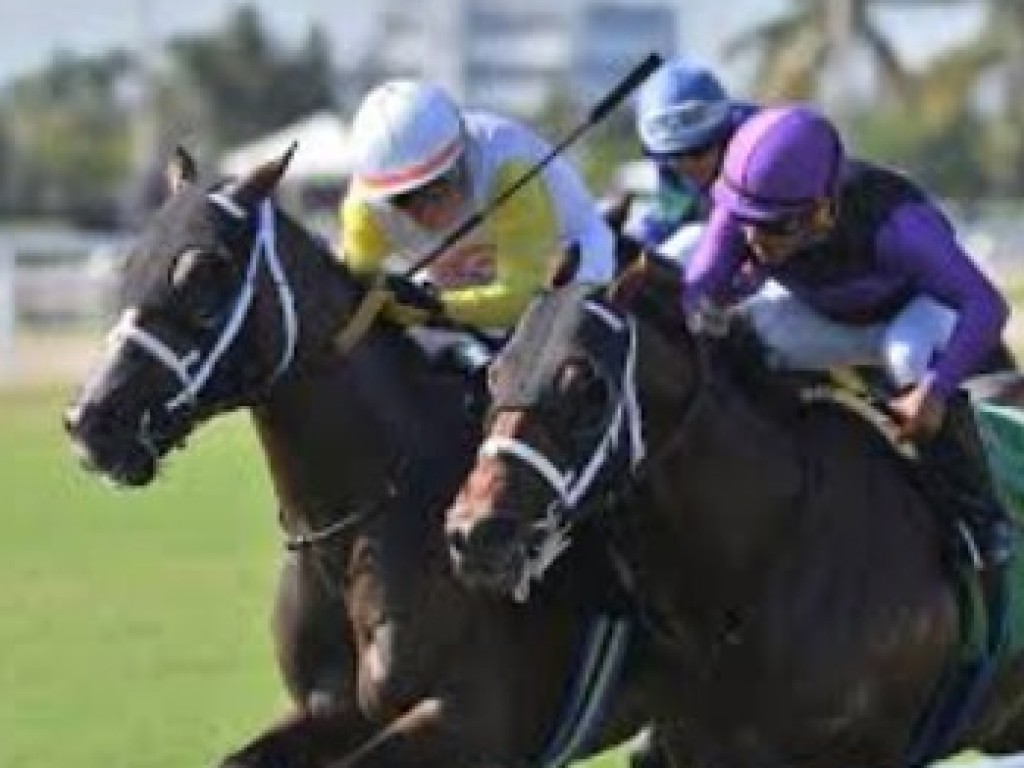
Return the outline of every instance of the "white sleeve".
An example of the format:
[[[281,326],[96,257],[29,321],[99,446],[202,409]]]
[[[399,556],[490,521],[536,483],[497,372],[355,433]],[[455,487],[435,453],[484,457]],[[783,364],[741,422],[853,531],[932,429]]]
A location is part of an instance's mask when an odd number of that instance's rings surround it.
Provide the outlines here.
[[[579,246],[581,261],[575,280],[579,282],[608,283],[615,277],[615,236],[601,215],[594,200],[573,167],[561,158],[557,158],[544,170],[544,177],[558,217],[564,247],[575,241]]]
[[[603,284],[611,282],[615,275],[615,238],[611,229],[596,212],[591,221],[577,236],[577,241],[580,251],[580,264],[573,281]]]
[[[542,170],[542,177],[557,218],[561,246],[566,247],[573,243],[578,243],[581,259],[575,280],[582,282],[609,283],[615,276],[615,236],[599,212],[595,201],[576,170],[564,157],[557,156]],[[502,159],[514,158],[536,163],[550,151],[550,145],[523,125],[474,113],[473,123],[477,131],[488,134],[484,141],[490,145],[491,151],[500,151]]]

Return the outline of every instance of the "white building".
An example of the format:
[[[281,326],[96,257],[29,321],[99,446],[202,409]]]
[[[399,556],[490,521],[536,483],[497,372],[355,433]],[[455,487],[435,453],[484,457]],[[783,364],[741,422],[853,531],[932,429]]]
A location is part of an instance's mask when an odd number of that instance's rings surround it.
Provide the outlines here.
[[[445,86],[460,102],[525,116],[536,115],[559,87],[583,104],[597,98],[651,50],[670,56],[675,52],[678,35],[676,14],[672,5],[652,0],[649,5],[623,4],[610,0],[592,0],[580,3],[521,0],[503,5],[482,0],[390,0],[382,15],[376,51],[381,69],[390,76],[422,77]]]

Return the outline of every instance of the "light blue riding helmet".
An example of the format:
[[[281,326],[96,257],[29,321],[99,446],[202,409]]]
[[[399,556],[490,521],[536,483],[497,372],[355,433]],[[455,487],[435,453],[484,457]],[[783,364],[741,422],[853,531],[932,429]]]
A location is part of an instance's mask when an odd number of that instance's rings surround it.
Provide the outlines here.
[[[646,81],[639,92],[636,108],[637,132],[645,152],[653,156],[683,153],[705,147],[723,137],[731,128],[732,102],[718,79],[706,68],[683,59],[675,59],[664,64]]]

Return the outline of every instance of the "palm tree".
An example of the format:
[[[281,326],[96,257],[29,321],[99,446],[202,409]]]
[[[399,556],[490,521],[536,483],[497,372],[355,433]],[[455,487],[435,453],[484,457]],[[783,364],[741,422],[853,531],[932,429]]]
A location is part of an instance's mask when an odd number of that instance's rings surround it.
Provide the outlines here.
[[[984,5],[987,10],[985,26],[976,38],[942,56],[920,79],[919,88],[920,118],[936,126],[951,127],[965,120],[976,120],[984,125],[977,138],[983,146],[980,153],[991,181],[1000,191],[1021,193],[1024,189],[1024,137],[1020,128],[1024,123],[1024,39],[1019,31],[1024,27],[1024,0],[991,0]]]
[[[767,99],[812,99],[821,95],[830,78],[839,78],[839,87],[832,93],[841,112],[843,99],[849,92],[848,76],[853,52],[858,48],[868,50],[889,91],[900,98],[909,94],[908,77],[891,44],[871,18],[868,7],[879,0],[793,0],[791,12],[748,30],[727,44],[725,52],[728,57],[752,52],[758,60],[755,88],[757,93]]]

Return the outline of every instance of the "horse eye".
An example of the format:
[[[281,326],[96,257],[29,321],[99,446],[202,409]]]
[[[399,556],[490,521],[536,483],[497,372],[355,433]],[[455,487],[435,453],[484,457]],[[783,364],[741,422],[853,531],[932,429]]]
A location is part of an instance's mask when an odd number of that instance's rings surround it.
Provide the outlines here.
[[[592,367],[586,361],[578,360],[572,360],[565,364],[558,373],[555,385],[556,391],[562,396],[575,399],[583,393],[590,383],[596,380]]]
[[[220,253],[196,248],[191,248],[182,252],[176,260],[171,273],[171,283],[177,294],[180,318],[195,330],[206,331],[221,323],[228,300],[225,294],[225,288],[231,277],[231,264]]]
[[[177,290],[182,290],[191,280],[193,275],[202,269],[206,261],[205,252],[199,248],[188,248],[180,253],[175,259],[170,272],[170,285]]]
[[[190,320],[194,326],[201,330],[208,330],[219,325],[223,315],[223,307],[211,296],[203,296],[201,301],[197,301],[191,308],[190,315]]]

